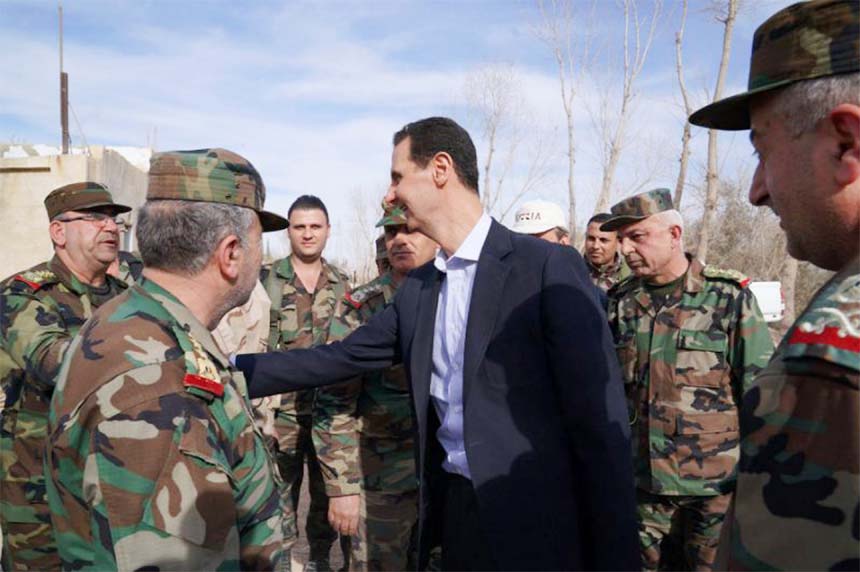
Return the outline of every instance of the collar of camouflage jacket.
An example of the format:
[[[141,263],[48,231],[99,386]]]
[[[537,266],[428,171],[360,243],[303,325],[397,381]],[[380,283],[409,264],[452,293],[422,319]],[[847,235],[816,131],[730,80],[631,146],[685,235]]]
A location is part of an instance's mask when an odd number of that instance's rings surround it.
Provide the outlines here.
[[[291,256],[287,256],[278,263],[275,268],[275,272],[280,276],[288,281],[292,281],[295,276],[295,271],[292,264],[292,260]],[[340,282],[341,278],[324,257],[321,260],[323,274],[329,282],[336,283]]]
[[[74,275],[65,265],[59,257],[55,254],[48,263],[48,268],[57,278],[61,283],[74,293],[80,296],[85,295],[88,291],[87,286]]]
[[[702,291],[705,279],[703,273],[705,266],[702,262],[695,258],[690,254],[686,252],[686,256],[689,262],[689,266],[685,274],[683,293],[687,293],[694,294]],[[653,315],[656,311],[653,307],[652,301],[646,287],[645,281],[638,277],[635,281],[635,299],[648,313]]]
[[[614,261],[601,267],[595,265],[589,261],[587,257],[584,257],[586,264],[593,274],[601,275],[614,274],[619,271],[622,267],[624,260],[623,256],[617,252]]]
[[[218,347],[208,329],[192,314],[190,310],[171,293],[153,281],[142,277],[140,282],[131,287],[141,295],[152,299],[159,303],[176,323],[203,347],[224,368],[229,368],[229,360]]]

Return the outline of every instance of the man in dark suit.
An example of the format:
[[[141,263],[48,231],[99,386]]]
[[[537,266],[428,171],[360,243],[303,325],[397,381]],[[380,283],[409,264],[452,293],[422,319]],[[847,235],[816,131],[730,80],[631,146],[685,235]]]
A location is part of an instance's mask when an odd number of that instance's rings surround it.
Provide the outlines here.
[[[238,356],[237,365],[247,374],[251,397],[331,382],[403,361],[409,374],[417,429],[417,464],[420,482],[419,531],[419,564],[424,563],[430,546],[441,539],[444,570],[521,569],[639,569],[637,530],[626,406],[608,326],[580,255],[576,251],[508,231],[483,212],[478,193],[476,150],[467,132],[449,118],[429,118],[409,124],[395,135],[388,200],[406,208],[408,228],[421,231],[442,246],[435,260],[411,272],[391,305],[341,343],[306,351]]]

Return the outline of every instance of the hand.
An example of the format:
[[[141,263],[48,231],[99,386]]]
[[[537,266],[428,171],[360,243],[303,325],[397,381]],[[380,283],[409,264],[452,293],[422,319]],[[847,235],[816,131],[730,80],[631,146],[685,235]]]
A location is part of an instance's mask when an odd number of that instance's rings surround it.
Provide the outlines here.
[[[329,498],[328,520],[333,528],[341,534],[351,536],[357,534],[360,508],[360,495],[355,494]]]

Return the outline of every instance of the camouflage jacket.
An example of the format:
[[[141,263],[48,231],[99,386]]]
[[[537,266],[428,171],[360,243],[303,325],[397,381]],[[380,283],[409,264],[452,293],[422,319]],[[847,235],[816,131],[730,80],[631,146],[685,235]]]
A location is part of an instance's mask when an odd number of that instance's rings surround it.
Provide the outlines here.
[[[355,493],[361,488],[392,494],[418,489],[415,473],[413,421],[408,381],[403,365],[399,364],[388,369],[363,376],[359,381],[319,388],[314,411],[314,426],[313,437],[320,461],[327,470],[323,471],[329,496]],[[344,335],[367,321],[393,300],[396,289],[389,272],[348,294],[349,309],[340,319]]]
[[[615,261],[607,266],[601,267],[594,266],[586,257],[583,257],[586,263],[592,283],[605,292],[606,292],[616,284],[624,281],[631,276],[631,272],[623,256],[617,253]]]
[[[692,260],[681,286],[656,310],[643,280],[632,278],[610,290],[608,314],[615,341],[630,408],[635,479],[638,488],[655,494],[705,496],[717,495],[724,489],[730,489],[738,454],[738,402],[754,377],[767,363],[773,349],[766,325],[753,295],[746,285],[748,281],[738,273],[704,266],[698,260]]]
[[[0,287],[0,385],[7,399],[0,421],[0,522],[33,523],[47,523],[50,517],[46,499],[43,472],[43,454],[47,430],[49,406],[62,360],[74,336],[99,303],[99,298],[91,296],[88,287],[74,276],[58,257],[5,280]],[[125,289],[125,284],[107,275],[108,285],[114,293]]]
[[[284,539],[293,536],[294,519],[279,495],[281,482],[269,452],[251,418],[243,376],[231,368],[204,326],[174,296],[153,282],[145,279],[100,309],[75,338],[64,363],[51,406],[46,462],[47,494],[64,569],[186,569],[191,570],[284,569],[290,555]]]
[[[308,348],[328,342],[332,327],[337,327],[333,318],[345,310],[343,298],[350,289],[349,278],[345,273],[322,259],[322,275],[313,293],[308,293],[294,271],[290,256],[274,262],[262,281],[271,301],[268,349],[286,351],[299,348]],[[314,390],[304,390],[281,395],[275,407],[293,412],[298,416],[311,414]]]
[[[756,379],[742,402],[741,432],[742,439],[732,532],[730,569],[811,570],[856,570],[860,564],[860,533],[857,526],[860,507],[860,335],[860,257],[849,264],[821,288],[785,336],[769,365]]]

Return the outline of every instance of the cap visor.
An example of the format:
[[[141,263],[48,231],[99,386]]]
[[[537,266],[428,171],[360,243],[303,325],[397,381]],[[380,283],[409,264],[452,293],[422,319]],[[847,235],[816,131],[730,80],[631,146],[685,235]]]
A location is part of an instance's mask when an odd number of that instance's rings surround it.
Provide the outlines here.
[[[112,210],[114,215],[128,212],[132,210],[132,207],[111,202],[103,202],[99,203],[91,204],[85,207],[69,209],[83,212],[95,209],[104,209],[108,207]]]
[[[259,217],[261,223],[262,231],[267,232],[282,230],[288,228],[289,224],[288,220],[281,216],[267,211],[256,211]]]
[[[733,131],[750,129],[749,102],[752,96],[779,88],[797,82],[796,78],[778,82],[719,100],[696,111],[690,115],[689,120],[691,124],[707,128]]]
[[[616,231],[620,228],[625,226],[648,218],[648,216],[618,216],[620,217],[613,218],[605,222],[601,225],[599,231],[606,232]]]

